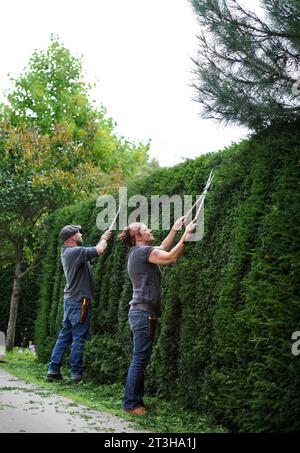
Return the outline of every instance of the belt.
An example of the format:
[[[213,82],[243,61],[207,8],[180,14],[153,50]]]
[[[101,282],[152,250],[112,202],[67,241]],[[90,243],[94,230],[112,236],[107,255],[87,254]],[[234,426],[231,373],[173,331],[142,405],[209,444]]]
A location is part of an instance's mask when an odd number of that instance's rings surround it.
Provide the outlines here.
[[[139,304],[135,304],[131,305],[130,310],[136,309],[150,312],[159,313],[160,310],[152,305],[143,303],[137,303]]]

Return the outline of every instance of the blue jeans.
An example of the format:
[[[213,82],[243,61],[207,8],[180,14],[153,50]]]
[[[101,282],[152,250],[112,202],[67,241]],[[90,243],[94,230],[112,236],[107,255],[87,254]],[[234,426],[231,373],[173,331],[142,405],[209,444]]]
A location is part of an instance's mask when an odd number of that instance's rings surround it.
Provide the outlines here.
[[[143,397],[144,395],[144,371],[150,359],[153,342],[153,338],[148,336],[148,319],[150,315],[154,315],[154,313],[147,312],[142,310],[134,309],[129,311],[129,315],[128,315],[130,327],[133,335],[133,354],[131,364],[129,368],[125,388],[125,394],[123,404],[123,408],[132,409],[138,407],[144,407]]]
[[[80,319],[81,305],[80,301],[76,301],[69,299],[64,299],[64,311],[63,326],[53,350],[49,367],[48,374],[59,374],[63,356],[67,346],[71,345],[70,366],[71,364],[71,379],[78,379],[82,377],[83,369],[83,357],[85,341],[87,340],[90,325],[91,305],[89,305],[86,318],[84,323],[80,325]]]

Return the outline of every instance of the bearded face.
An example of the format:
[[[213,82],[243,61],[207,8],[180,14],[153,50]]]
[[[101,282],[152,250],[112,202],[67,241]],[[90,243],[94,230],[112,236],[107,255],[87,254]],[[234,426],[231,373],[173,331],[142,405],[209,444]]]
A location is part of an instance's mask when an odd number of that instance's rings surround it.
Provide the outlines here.
[[[82,235],[79,231],[75,236],[75,239],[77,246],[81,246],[83,243]]]

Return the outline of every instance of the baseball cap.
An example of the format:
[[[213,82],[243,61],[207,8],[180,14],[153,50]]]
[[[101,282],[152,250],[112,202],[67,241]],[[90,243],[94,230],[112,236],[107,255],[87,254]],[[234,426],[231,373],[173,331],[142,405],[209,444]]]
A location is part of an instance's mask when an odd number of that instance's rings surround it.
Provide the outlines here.
[[[78,232],[82,232],[82,229],[80,225],[67,225],[61,229],[59,236],[64,242],[72,236]]]

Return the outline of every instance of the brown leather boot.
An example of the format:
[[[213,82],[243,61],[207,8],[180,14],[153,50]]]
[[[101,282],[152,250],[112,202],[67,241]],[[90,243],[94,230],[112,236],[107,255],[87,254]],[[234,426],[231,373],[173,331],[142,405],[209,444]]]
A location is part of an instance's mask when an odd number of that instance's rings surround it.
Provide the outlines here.
[[[143,407],[138,407],[131,409],[127,408],[123,408],[123,412],[131,414],[140,415],[145,415],[147,412],[145,408]]]

